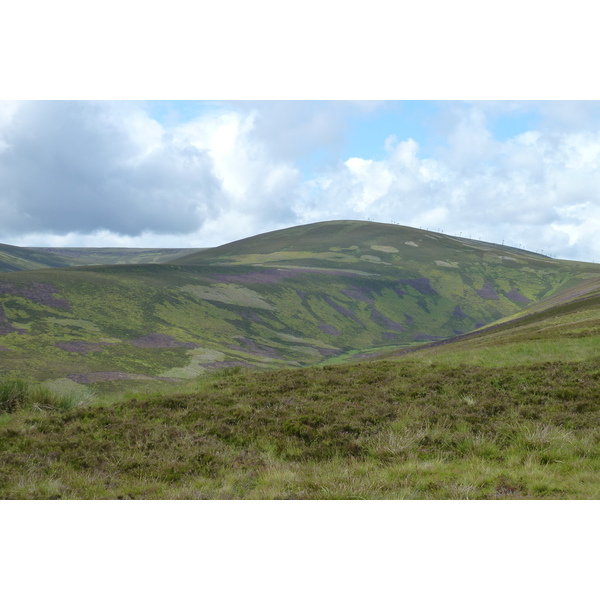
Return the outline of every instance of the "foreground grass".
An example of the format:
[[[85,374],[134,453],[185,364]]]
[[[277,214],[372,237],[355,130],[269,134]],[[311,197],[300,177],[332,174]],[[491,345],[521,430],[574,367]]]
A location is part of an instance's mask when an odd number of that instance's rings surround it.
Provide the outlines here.
[[[323,499],[350,498],[391,499],[600,498],[600,430],[599,426],[600,366],[595,360],[575,363],[557,362],[489,369],[477,365],[454,367],[408,362],[380,361],[353,365],[260,373],[232,373],[204,381],[202,389],[165,397],[140,397],[101,406],[80,407],[67,412],[19,411],[0,420],[0,498],[88,498]]]
[[[64,411],[88,404],[94,399],[93,389],[83,388],[76,391],[58,392],[43,385],[36,384],[20,378],[8,378],[0,382],[0,413],[13,413],[17,411]]]

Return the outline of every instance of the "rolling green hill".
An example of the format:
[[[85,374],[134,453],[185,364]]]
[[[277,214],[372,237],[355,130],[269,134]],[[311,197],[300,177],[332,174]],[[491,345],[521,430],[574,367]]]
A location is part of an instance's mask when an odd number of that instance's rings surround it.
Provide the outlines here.
[[[71,263],[62,256],[55,256],[45,253],[42,249],[24,248],[4,244],[0,244],[0,272],[8,272],[24,270],[70,266]]]
[[[395,226],[346,221],[287,229],[179,258],[172,264],[101,266],[26,271],[0,275],[0,407],[8,407],[0,416],[0,498],[75,498],[482,499],[600,498],[600,268],[592,264],[556,260],[510,248]],[[113,392],[127,386],[137,387],[123,397],[107,395],[72,409],[81,391]],[[48,383],[49,392],[3,381],[12,373]],[[52,396],[55,390],[72,391],[75,396]]]
[[[0,244],[0,272],[11,272],[25,270],[74,266],[110,264],[122,264],[155,263],[167,262],[175,258],[182,257],[190,253],[198,253],[199,249],[163,249],[115,248],[23,248],[4,244]]]
[[[174,259],[170,264],[113,265],[48,269],[0,274],[0,373],[23,376],[69,388],[92,384],[102,390],[142,382],[155,383],[189,380],[212,369],[234,366],[268,369],[333,363],[459,336],[498,320],[528,312],[539,302],[549,302],[558,294],[566,296],[600,275],[598,265],[556,260],[512,248],[446,236],[401,226],[347,221],[340,221],[290,228]]]

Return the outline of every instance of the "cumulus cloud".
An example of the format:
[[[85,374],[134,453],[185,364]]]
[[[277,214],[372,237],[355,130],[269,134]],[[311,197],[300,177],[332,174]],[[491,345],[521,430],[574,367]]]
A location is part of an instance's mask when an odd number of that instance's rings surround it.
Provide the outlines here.
[[[34,238],[73,243],[73,238],[88,243],[100,239],[111,245],[116,239],[141,243],[162,234],[164,243],[177,235],[181,245],[206,246],[276,227],[293,223],[295,218],[291,206],[299,188],[299,171],[291,164],[272,156],[265,145],[254,137],[256,113],[245,115],[223,109],[212,111],[186,123],[167,127],[150,118],[141,105],[135,103],[87,102],[26,102],[3,104],[0,115],[0,233],[6,242],[20,244]]]
[[[20,105],[2,126],[2,137],[5,147],[0,156],[0,209],[4,217],[0,225],[3,235],[36,231],[63,234],[74,232],[89,233],[103,229],[126,235],[135,235],[147,231],[185,233],[198,228],[205,219],[216,214],[223,199],[220,182],[213,172],[210,156],[191,145],[168,138],[160,126],[131,104],[76,102],[27,102]]]

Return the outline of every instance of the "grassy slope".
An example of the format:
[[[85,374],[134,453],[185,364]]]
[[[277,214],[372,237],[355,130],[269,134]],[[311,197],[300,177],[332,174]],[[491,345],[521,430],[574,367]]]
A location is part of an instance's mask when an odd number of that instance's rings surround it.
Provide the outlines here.
[[[69,266],[71,263],[63,257],[50,255],[44,252],[40,249],[32,249],[18,247],[4,244],[0,244],[0,272],[10,272],[31,269],[35,269],[59,267]]]
[[[183,257],[189,254],[197,254],[199,249],[125,248],[118,248],[111,247],[107,248],[29,248],[33,250],[58,257],[62,257],[68,262],[68,266],[98,265],[111,264],[151,264],[169,262],[175,259]]]
[[[335,222],[299,227],[267,234],[184,257],[169,265],[124,265],[32,271],[0,275],[0,371],[69,386],[94,383],[102,388],[129,385],[134,381],[161,381],[192,378],[211,368],[236,364],[264,367],[303,366],[329,361],[339,361],[371,348],[378,352],[456,335],[527,308],[529,302],[548,297],[557,287],[574,286],[597,266],[554,260],[513,249],[391,225],[356,222]]]
[[[0,272],[12,272],[16,271],[89,265],[114,264],[162,263],[193,253],[198,253],[198,249],[151,249],[107,248],[26,248],[0,244]]]
[[[65,412],[24,412],[6,416],[0,430],[0,498],[264,498],[327,499],[340,498],[485,499],[600,498],[600,370],[597,358],[598,328],[579,336],[590,320],[589,310],[599,310],[598,299],[591,305],[557,314],[537,315],[535,331],[543,330],[547,340],[573,339],[579,346],[579,361],[559,360],[548,362],[544,349],[531,339],[532,349],[540,348],[527,362],[510,350],[499,364],[452,363],[453,344],[394,358],[347,365],[253,373],[218,372],[195,381],[184,393],[163,397],[147,396]],[[504,342],[523,333],[523,323],[503,328]],[[478,336],[478,352],[486,351],[486,335]],[[496,348],[499,339],[487,341],[487,348]]]
[[[434,361],[450,366],[469,365],[490,366],[521,365],[541,362],[564,361],[575,362],[589,360],[600,360],[600,278],[573,286],[568,290],[557,293],[510,318],[504,319],[474,332],[446,341],[424,345],[411,351],[402,351],[402,355],[410,354],[411,358],[427,362]],[[398,353],[387,353],[388,357]]]

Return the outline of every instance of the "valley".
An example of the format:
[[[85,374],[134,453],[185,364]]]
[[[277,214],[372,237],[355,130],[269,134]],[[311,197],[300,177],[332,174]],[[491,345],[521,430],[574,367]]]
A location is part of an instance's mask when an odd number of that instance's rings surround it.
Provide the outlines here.
[[[336,221],[295,227],[208,249],[128,255],[126,265],[123,253],[88,251],[88,260],[105,264],[39,265],[40,256],[57,261],[87,260],[66,250],[20,255],[34,261],[0,274],[0,376],[8,399],[11,382],[28,382],[10,408],[0,412],[0,497],[19,498],[598,498],[600,487],[600,367],[600,265],[558,260],[523,250],[395,225],[353,221]]]

